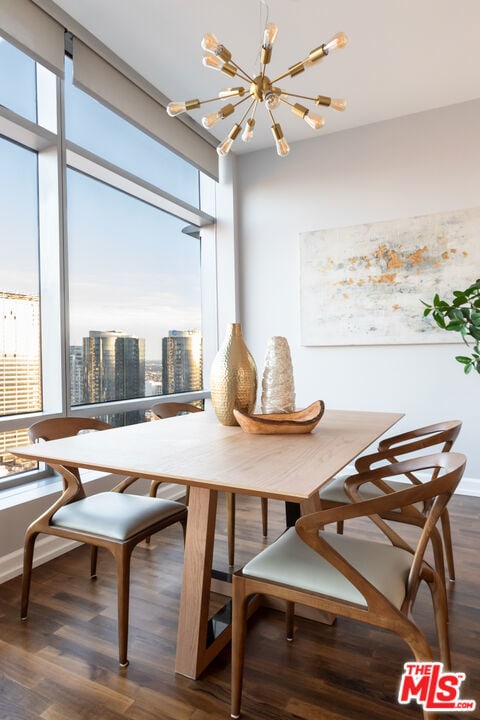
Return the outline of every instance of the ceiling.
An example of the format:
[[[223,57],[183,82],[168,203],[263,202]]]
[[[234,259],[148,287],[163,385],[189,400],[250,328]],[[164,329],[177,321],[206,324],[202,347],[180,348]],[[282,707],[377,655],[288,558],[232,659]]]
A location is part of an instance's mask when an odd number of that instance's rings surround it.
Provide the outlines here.
[[[288,143],[473,99],[480,97],[480,0],[287,0],[218,0],[81,0],[54,0],[56,4],[86,28],[109,48],[172,100],[215,97],[220,89],[241,83],[202,65],[201,38],[209,30],[232,52],[234,60],[250,74],[257,74],[260,48],[266,17],[278,25],[279,30],[267,74],[273,79],[339,31],[347,32],[349,44],[295,78],[288,77],[279,84],[286,90],[309,96],[320,94],[348,99],[345,112],[310,107],[327,119],[323,129],[315,131],[283,105],[275,112]],[[255,135],[252,143],[244,143],[238,138],[231,151],[248,152],[273,145],[269,119],[263,108],[257,109]],[[221,141],[235,122],[240,119],[245,103],[231,116],[216,124],[210,131]],[[213,103],[191,114],[199,123],[203,114],[222,107],[223,103]]]

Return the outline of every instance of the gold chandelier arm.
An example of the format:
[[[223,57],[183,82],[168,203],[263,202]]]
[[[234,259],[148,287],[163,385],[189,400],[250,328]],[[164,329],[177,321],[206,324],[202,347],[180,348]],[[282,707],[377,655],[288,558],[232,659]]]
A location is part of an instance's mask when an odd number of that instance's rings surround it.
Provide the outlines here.
[[[255,98],[254,101],[254,105],[251,117],[252,121],[254,119],[259,102],[257,98]]]
[[[235,67],[237,71],[237,75],[243,79],[250,84],[254,82],[253,78],[242,68],[232,59],[230,59],[229,63],[234,67]]]
[[[277,125],[277,123],[274,117],[272,112],[268,106],[265,106],[268,114],[269,115],[273,125]]]
[[[315,105],[320,106],[329,107],[335,110],[340,111],[345,110],[347,104],[345,99],[337,98],[333,98],[329,96],[318,95],[316,96],[307,96],[289,92],[280,89],[279,99],[282,100],[282,96],[288,96],[296,98],[305,99],[309,100],[315,103]]]
[[[290,102],[280,95],[281,96],[278,96],[279,101],[287,105],[292,108],[294,108],[295,107],[293,103]],[[296,96],[299,97],[304,97],[302,96]],[[284,94],[286,93],[281,93]]]
[[[220,90],[218,94],[218,98],[242,97],[246,93],[246,89],[242,86],[235,87],[227,88]]]
[[[272,83],[275,83],[289,75],[292,77],[302,72],[307,68],[315,64],[335,50],[343,48],[347,43],[348,39],[345,33],[338,33],[329,40],[311,51],[305,59],[292,66],[283,74],[273,80]]]
[[[290,67],[287,71],[272,80],[272,85],[278,82],[288,76],[293,77],[301,72],[305,71],[305,64],[306,60],[303,60]]]
[[[290,92],[284,91],[286,90],[281,89],[281,96],[289,96],[302,99],[306,99],[315,102],[319,104],[329,105],[331,98],[324,96],[307,96]],[[326,102],[320,102],[320,98],[325,101]]]
[[[325,125],[325,119],[321,116],[311,113],[309,109],[299,103],[294,104],[279,96],[279,100],[283,103],[289,106],[293,114],[302,119],[314,130],[319,130]]]
[[[294,104],[283,98],[279,97],[279,101],[289,106],[294,114],[304,120],[309,113],[309,109],[304,106],[298,103]]]
[[[252,97],[251,94],[248,94],[232,106],[236,109],[239,105],[240,105]],[[249,107],[250,108],[255,100],[253,99]],[[241,123],[242,122],[238,123],[241,124]]]
[[[235,93],[230,94],[232,95],[227,95],[220,97],[216,97],[204,100],[199,100],[199,105],[201,105],[217,101],[222,101],[231,97],[236,97],[239,95]]]
[[[247,109],[242,116],[238,123],[241,126],[249,113],[253,105],[256,105],[258,102],[254,97]],[[256,107],[253,112],[252,115],[252,119],[255,112]]]

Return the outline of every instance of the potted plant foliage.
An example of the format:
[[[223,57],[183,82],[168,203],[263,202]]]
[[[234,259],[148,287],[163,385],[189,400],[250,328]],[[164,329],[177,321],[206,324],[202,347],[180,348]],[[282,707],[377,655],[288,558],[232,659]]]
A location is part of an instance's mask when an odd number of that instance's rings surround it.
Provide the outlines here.
[[[463,340],[470,350],[470,354],[466,356],[461,355],[456,356],[456,360],[463,365],[465,373],[470,373],[473,369],[480,373],[480,278],[465,290],[453,290],[453,298],[450,302],[435,295],[431,304],[421,301],[425,305],[424,316],[431,316],[437,325],[444,330],[457,332],[461,334]]]

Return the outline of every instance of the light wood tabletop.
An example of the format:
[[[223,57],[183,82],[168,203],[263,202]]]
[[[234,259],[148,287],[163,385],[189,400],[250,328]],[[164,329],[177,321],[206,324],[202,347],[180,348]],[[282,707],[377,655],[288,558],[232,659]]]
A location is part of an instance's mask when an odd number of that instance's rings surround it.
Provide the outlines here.
[[[15,454],[45,462],[60,471],[62,467],[79,467],[154,479],[162,479],[190,486],[189,511],[185,549],[184,571],[177,641],[176,672],[195,679],[230,639],[229,627],[207,645],[209,630],[208,608],[209,604],[217,496],[218,491],[261,496],[300,504],[304,513],[320,508],[318,489],[404,416],[400,413],[328,410],[312,433],[301,435],[249,435],[240,428],[221,426],[212,410],[173,418],[81,435],[14,449]]]

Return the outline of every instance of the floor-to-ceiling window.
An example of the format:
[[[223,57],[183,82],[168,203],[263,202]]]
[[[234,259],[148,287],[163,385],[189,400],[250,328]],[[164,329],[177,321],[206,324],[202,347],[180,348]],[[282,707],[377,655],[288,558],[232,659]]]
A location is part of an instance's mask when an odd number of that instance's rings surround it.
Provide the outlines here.
[[[37,153],[0,137],[0,224],[1,250],[0,275],[0,416],[4,418],[42,410],[40,332],[40,311],[38,253],[38,182]],[[9,448],[28,441],[26,427],[14,427],[0,434],[0,476],[36,467],[30,462],[17,459],[9,453]]]
[[[68,414],[96,415],[116,424],[146,420],[153,399],[165,394],[185,394],[188,399],[202,397],[202,279],[205,273],[201,225],[211,223],[211,218],[201,211],[201,188],[206,179],[197,168],[72,84],[72,61],[67,56],[64,81],[0,36],[0,240],[2,250],[0,272],[0,487],[29,480],[39,469],[16,459],[8,450],[27,441],[27,427],[37,418]]]

